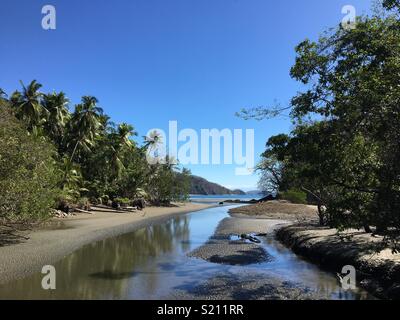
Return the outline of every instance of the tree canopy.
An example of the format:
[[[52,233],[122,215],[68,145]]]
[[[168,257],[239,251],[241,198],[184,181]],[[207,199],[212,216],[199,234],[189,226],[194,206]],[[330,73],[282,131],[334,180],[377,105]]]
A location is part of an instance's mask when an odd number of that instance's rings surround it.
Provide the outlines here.
[[[399,107],[400,93],[400,21],[394,13],[383,16],[367,16],[357,17],[356,29],[346,30],[340,26],[320,37],[318,41],[305,40],[296,47],[296,61],[290,72],[291,77],[303,84],[306,89],[296,94],[288,107],[256,108],[242,111],[241,116],[245,118],[269,118],[288,110],[296,128],[288,135],[279,135],[269,139],[259,167],[262,172],[261,186],[273,186],[272,191],[283,192],[292,189],[307,191],[309,201],[319,204],[321,222],[338,228],[363,227],[369,232],[371,226],[375,226],[377,231],[392,234],[394,230],[400,230],[400,111]],[[400,1],[383,1],[384,8],[398,10]]]
[[[159,141],[157,137],[145,137],[142,147],[133,138],[138,135],[132,125],[126,123],[114,124],[99,105],[99,101],[94,96],[84,96],[78,104],[70,112],[70,102],[65,93],[61,92],[42,93],[41,84],[34,80],[26,86],[21,82],[22,90],[13,92],[9,98],[3,90],[0,91],[0,113],[1,128],[0,159],[1,165],[0,194],[0,217],[13,220],[25,217],[27,221],[47,217],[51,208],[55,208],[62,203],[78,204],[82,202],[101,203],[120,201],[128,203],[142,197],[155,204],[167,204],[172,201],[186,200],[189,192],[189,180],[190,172],[181,168],[175,164],[150,164],[146,157],[146,151]]]

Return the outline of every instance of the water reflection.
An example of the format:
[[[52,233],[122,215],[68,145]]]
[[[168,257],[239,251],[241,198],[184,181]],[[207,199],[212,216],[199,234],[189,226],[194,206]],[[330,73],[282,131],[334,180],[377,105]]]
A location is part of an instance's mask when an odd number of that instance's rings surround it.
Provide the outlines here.
[[[176,255],[184,253],[190,249],[188,242],[190,236],[188,216],[182,216],[173,219],[163,224],[141,229],[133,233],[97,242],[86,246],[65,258],[55,265],[57,272],[57,291],[46,291],[41,289],[41,282],[43,275],[39,274],[0,287],[0,298],[45,299],[52,298],[75,299],[100,299],[107,298],[120,299],[125,297],[129,287],[135,286],[135,277],[144,274],[152,274],[147,283],[148,290],[152,291],[158,286],[159,278],[172,270],[173,266],[166,268],[164,263],[164,271],[160,271],[155,258],[165,255]]]
[[[363,291],[357,292],[345,292],[341,290],[334,276],[299,258],[288,249],[270,237],[264,239],[262,244],[275,259],[271,262],[242,267],[214,264],[198,259],[188,258],[187,253],[204,244],[213,233],[220,221],[228,216],[227,207],[219,207],[175,218],[163,223],[138,230],[132,233],[101,241],[88,245],[66,257],[54,265],[57,272],[57,289],[53,291],[46,291],[41,288],[42,274],[38,273],[26,278],[0,286],[0,299],[154,299],[171,298],[176,288],[189,290],[218,274],[238,274],[242,272],[257,272],[262,277],[275,277],[306,286],[319,293],[322,298],[345,299],[361,299],[370,297]]]

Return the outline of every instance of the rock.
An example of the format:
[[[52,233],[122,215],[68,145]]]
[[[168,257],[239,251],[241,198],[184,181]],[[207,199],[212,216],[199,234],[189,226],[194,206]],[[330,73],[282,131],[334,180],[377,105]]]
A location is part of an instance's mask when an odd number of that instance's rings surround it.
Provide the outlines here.
[[[260,243],[262,242],[258,239],[250,235],[244,234],[243,233],[240,237],[243,239],[249,240],[251,242],[256,243]]]
[[[400,284],[396,283],[389,288],[387,292],[387,296],[391,299],[395,300],[399,300],[400,298]]]
[[[136,199],[132,201],[132,206],[137,207],[138,210],[143,210],[146,206],[146,201],[142,198],[138,199]]]
[[[256,235],[256,236],[261,237],[265,237],[269,234],[265,233],[259,233],[257,234]]]
[[[276,200],[276,197],[272,196],[273,195],[269,195],[265,197],[259,200],[258,199],[258,203],[272,201]]]
[[[112,208],[116,210],[119,210],[121,207],[119,203],[114,201],[112,203]]]
[[[56,209],[52,210],[52,213],[54,217],[59,218],[67,218],[69,215],[66,213],[60,210],[54,210]]]

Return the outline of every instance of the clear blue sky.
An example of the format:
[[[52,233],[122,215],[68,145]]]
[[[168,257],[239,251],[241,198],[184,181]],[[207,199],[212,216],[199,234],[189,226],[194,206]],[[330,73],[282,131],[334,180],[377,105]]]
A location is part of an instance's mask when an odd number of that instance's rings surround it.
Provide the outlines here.
[[[300,87],[289,76],[289,70],[294,61],[294,46],[306,38],[316,39],[321,32],[340,23],[343,17],[341,10],[344,5],[352,4],[360,15],[370,9],[370,0],[282,0],[278,1],[262,0],[118,0],[110,1],[0,0],[0,87],[9,93],[19,87],[19,80],[26,82],[36,79],[43,84],[46,91],[54,90],[66,92],[72,103],[77,103],[82,95],[94,95],[100,100],[100,104],[115,122],[130,122],[143,135],[151,128],[167,129],[169,120],[177,120],[179,127],[199,130],[203,128],[255,128],[256,159],[263,150],[269,136],[290,130],[291,124],[287,118],[261,122],[240,120],[233,115],[243,107],[270,104],[276,99],[285,105]],[[257,176],[235,176],[233,165],[209,166],[199,165],[190,167],[193,173],[232,188],[254,189],[257,183]],[[57,11],[57,30],[46,31],[41,28],[41,7],[46,4],[53,4]]]

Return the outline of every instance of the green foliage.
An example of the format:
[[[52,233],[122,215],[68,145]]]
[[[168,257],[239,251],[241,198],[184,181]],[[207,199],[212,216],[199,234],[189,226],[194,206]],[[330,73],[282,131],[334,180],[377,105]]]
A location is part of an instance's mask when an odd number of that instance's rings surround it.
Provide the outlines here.
[[[128,198],[124,198],[118,197],[119,198],[115,198],[114,201],[118,204],[122,206],[128,206],[131,202],[132,201]]]
[[[172,201],[183,201],[187,200],[189,189],[190,191],[190,172],[184,169],[182,172],[177,172],[174,164],[170,162],[168,157],[165,164],[158,164],[152,165],[150,173],[150,180],[146,187],[146,190],[150,198],[150,201],[158,205],[163,205],[168,204]]]
[[[96,97],[84,96],[71,114],[69,110],[69,101],[63,92],[45,94],[40,91],[42,85],[34,80],[26,87],[22,83],[22,92],[15,91],[8,100],[4,91],[0,89],[1,119],[0,171],[2,175],[0,182],[0,217],[15,220],[34,220],[46,217],[51,207],[71,207],[75,206],[88,207],[88,199],[92,199],[96,202],[120,201],[123,205],[128,204],[132,199],[145,198],[156,204],[168,204],[172,201],[182,201],[187,199],[190,185],[189,174],[186,170],[181,171],[167,159],[167,164],[148,164],[145,152],[156,147],[161,141],[159,135],[155,132],[145,139],[143,146],[139,147],[131,138],[138,135],[132,125],[124,123],[115,126],[99,106]]]
[[[391,10],[393,9],[400,10],[400,0],[383,0],[383,5],[386,9]]]
[[[86,197],[82,197],[78,200],[77,204],[79,207],[85,210],[89,209],[91,204],[90,205],[90,200]]]
[[[44,94],[42,103],[44,108],[47,110],[47,116],[45,120],[44,126],[44,130],[47,136],[55,143],[57,147],[61,150],[64,137],[66,133],[66,126],[70,119],[70,114],[68,109],[68,105],[69,101],[63,92],[57,93],[54,92],[49,94]]]
[[[281,193],[293,189],[304,190],[313,201],[318,203],[323,222],[341,229],[353,227],[358,228],[376,226],[378,231],[400,230],[400,114],[399,104],[400,96],[399,82],[400,68],[400,22],[394,15],[389,15],[366,17],[359,17],[355,30],[345,30],[339,27],[331,33],[327,33],[316,42],[305,40],[296,47],[296,61],[291,70],[291,76],[305,85],[307,89],[297,94],[291,101],[290,109],[295,128],[289,136],[279,135],[270,139],[261,160],[262,179],[274,180],[274,185]],[[383,1],[387,9],[399,9],[399,1]]]
[[[28,222],[47,218],[50,214],[50,209],[54,206],[56,197],[60,194],[57,187],[59,180],[59,174],[54,159],[55,151],[51,144],[43,138],[29,135],[25,128],[19,123],[10,110],[4,103],[0,103],[0,138],[0,218],[7,221],[13,221]]]
[[[291,203],[300,204],[306,204],[307,202],[307,195],[305,192],[298,190],[292,189],[284,192],[280,192],[278,195],[278,199],[290,201]]]

